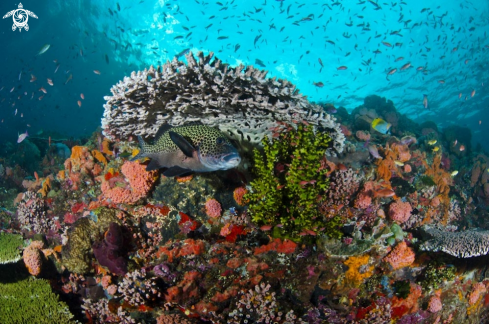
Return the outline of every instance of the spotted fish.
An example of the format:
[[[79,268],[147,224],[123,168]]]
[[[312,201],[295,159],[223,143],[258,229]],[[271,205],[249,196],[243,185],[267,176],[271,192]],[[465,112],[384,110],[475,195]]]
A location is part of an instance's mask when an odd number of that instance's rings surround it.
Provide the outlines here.
[[[139,135],[138,138],[141,149],[139,153],[132,160],[146,157],[151,159],[150,163],[147,165],[146,170],[156,170],[162,168],[167,168],[162,174],[169,177],[186,175],[195,172],[206,172],[231,169],[239,165],[241,158],[237,150],[225,135],[217,129],[200,124],[173,127],[165,123],[159,130],[155,137],[154,144],[147,144]]]

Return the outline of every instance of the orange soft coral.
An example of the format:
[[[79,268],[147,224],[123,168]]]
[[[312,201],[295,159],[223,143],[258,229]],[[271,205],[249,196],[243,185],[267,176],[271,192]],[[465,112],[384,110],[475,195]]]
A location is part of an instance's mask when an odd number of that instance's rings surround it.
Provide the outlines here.
[[[372,276],[374,267],[368,265],[370,257],[367,254],[362,256],[353,256],[347,259],[344,264],[350,268],[345,272],[345,279],[348,284],[356,287],[360,285],[365,279]]]
[[[407,246],[406,242],[402,241],[382,260],[390,264],[394,271],[395,270],[411,265],[415,259],[415,254],[411,248]]]
[[[158,171],[146,171],[145,166],[136,161],[126,161],[120,170],[129,184],[124,186],[120,186],[113,184],[109,181],[103,181],[101,188],[103,198],[107,199],[114,203],[134,204],[146,196],[152,187],[156,179],[157,179]]]

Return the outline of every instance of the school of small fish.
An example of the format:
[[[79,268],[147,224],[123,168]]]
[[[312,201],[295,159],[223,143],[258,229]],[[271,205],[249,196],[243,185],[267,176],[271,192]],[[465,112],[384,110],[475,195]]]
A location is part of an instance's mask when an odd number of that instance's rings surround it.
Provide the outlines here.
[[[446,125],[479,115],[483,109],[477,107],[477,102],[489,98],[484,86],[488,74],[476,72],[487,69],[489,45],[487,34],[478,12],[482,7],[469,0],[458,1],[453,7],[428,3],[412,3],[404,0],[391,2],[370,0],[313,2],[280,0],[264,0],[250,3],[233,0],[227,1],[205,1],[161,2],[159,10],[151,14],[152,25],[135,29],[133,12],[148,11],[149,2],[141,1],[101,8],[101,21],[107,21],[100,36],[86,27],[65,44],[52,40],[31,52],[36,61],[48,58],[54,62],[49,74],[41,71],[41,66],[24,64],[15,72],[15,84],[3,81],[11,93],[0,93],[0,101],[4,106],[26,110],[25,105],[18,106],[23,99],[37,99],[50,105],[59,107],[53,91],[47,91],[45,84],[55,88],[94,79],[74,73],[73,64],[79,64],[96,75],[102,75],[107,67],[132,55],[139,57],[144,65],[158,65],[174,57],[181,58],[192,49],[212,50],[224,61],[231,57],[240,62],[269,70],[271,74],[296,81],[300,89],[312,100],[327,101],[350,110],[359,105],[368,94],[379,93],[394,101],[397,108],[414,119],[435,118],[439,124]],[[67,49],[71,56],[63,59],[56,54]],[[36,84],[36,89],[25,91],[25,82]],[[85,97],[72,99],[80,108]],[[379,124],[380,132],[385,134],[388,129],[385,124]],[[457,14],[463,14],[469,18],[459,21]],[[482,118],[473,117],[476,123],[482,124]],[[90,98],[102,97],[101,93]]]

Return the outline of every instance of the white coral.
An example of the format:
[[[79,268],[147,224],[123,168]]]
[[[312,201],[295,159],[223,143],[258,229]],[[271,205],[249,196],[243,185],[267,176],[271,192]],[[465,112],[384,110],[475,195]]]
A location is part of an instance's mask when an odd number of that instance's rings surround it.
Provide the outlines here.
[[[233,137],[243,138],[258,144],[264,135],[270,135],[272,127],[276,126],[277,121],[292,123],[304,120],[330,133],[333,139],[333,148],[328,153],[342,152],[345,138],[334,118],[329,115],[319,106],[309,103],[306,97],[300,94],[294,85],[286,80],[274,78],[266,78],[267,71],[257,69],[252,66],[240,66],[233,68],[216,58],[212,61],[213,53],[205,57],[200,51],[195,58],[191,52],[186,55],[188,65],[176,59],[161,66],[156,69],[152,66],[144,71],[133,72],[111,88],[112,96],[103,97],[106,101],[102,124],[104,134],[112,139],[126,139],[133,135],[140,135],[147,138],[154,136],[162,124],[177,126],[193,121],[200,121],[206,125],[219,128]]]

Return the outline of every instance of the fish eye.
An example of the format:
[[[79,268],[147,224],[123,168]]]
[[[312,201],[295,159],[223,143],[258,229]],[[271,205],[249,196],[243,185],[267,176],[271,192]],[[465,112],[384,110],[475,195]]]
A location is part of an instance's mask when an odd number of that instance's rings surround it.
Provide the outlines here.
[[[216,143],[219,145],[225,144],[223,143],[225,142],[224,138],[219,137],[218,139],[217,137]]]

